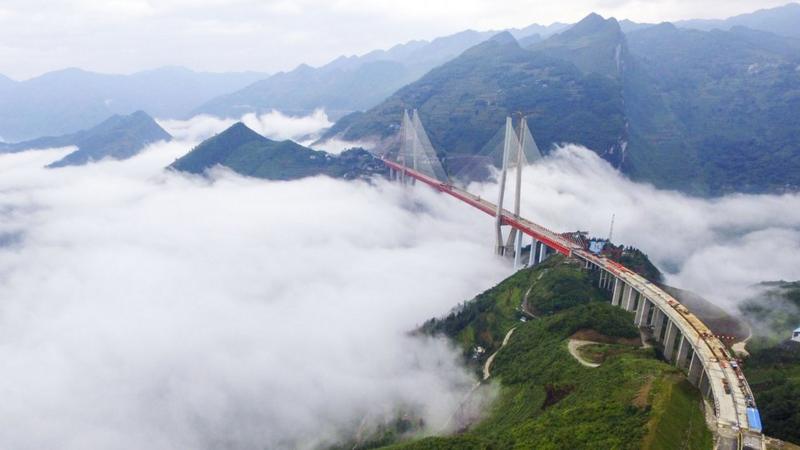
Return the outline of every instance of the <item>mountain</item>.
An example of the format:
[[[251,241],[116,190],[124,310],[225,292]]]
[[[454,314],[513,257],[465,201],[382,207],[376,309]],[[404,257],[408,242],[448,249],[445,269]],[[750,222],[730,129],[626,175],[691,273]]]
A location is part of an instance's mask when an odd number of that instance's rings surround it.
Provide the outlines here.
[[[621,29],[624,33],[628,33],[634,31],[650,27],[654,25],[649,23],[638,23],[627,19],[622,19],[619,23]]]
[[[339,117],[346,113],[371,107],[402,86],[413,81],[432,68],[456,56],[466,49],[488,38],[490,33],[469,30],[430,41],[413,41],[384,50],[373,51],[362,56],[341,57],[319,68],[302,65],[290,72],[277,74],[248,86],[238,91],[213,99],[196,109],[195,113],[204,113],[224,117],[238,117],[247,112],[265,112],[276,109],[293,114],[305,114],[323,106],[331,117]]]
[[[597,151],[612,161],[619,162],[623,142],[627,140],[621,79],[618,73],[622,65],[614,57],[625,55],[624,37],[614,19],[604,20],[594,15],[588,17],[574,27],[572,31],[553,36],[529,49],[522,48],[510,33],[502,33],[469,49],[458,57],[432,70],[419,80],[404,87],[380,104],[364,113],[358,113],[342,118],[322,138],[337,136],[346,140],[380,140],[395,134],[402,109],[417,108],[435,147],[452,174],[463,161],[481,150],[503,124],[506,115],[522,111],[528,115],[528,123],[541,148],[548,149],[554,144],[562,142],[580,143]],[[600,57],[608,60],[602,65],[593,65]]]
[[[625,101],[630,140],[622,169],[635,178],[652,182],[659,186],[696,193],[713,195],[731,192],[771,192],[797,189],[800,185],[800,114],[800,41],[737,26],[729,31],[716,30],[707,32],[677,28],[669,23],[629,33],[627,38],[631,59],[626,72]]]
[[[417,433],[409,432],[410,441],[391,448],[414,449],[610,449],[648,449],[709,448],[713,446],[712,435],[704,421],[701,393],[689,383],[683,373],[659,358],[659,353],[651,346],[643,347],[639,331],[633,324],[633,314],[611,305],[607,295],[592,286],[592,278],[575,263],[560,256],[553,256],[537,267],[519,271],[496,286],[461,304],[446,316],[425,322],[420,333],[446,337],[462,351],[465,363],[481,376],[488,375],[462,403],[463,410],[452,418],[457,433],[447,436],[419,438]],[[495,393],[495,400],[479,414],[469,415],[471,400],[488,391]],[[573,340],[593,341],[581,347]]]
[[[201,174],[217,165],[225,166],[243,175],[274,180],[290,180],[309,176],[324,175],[336,178],[351,179],[384,173],[386,169],[384,164],[362,149],[348,150],[339,155],[333,155],[320,151],[316,151],[300,145],[290,140],[274,141],[260,135],[241,123],[236,123],[223,132],[201,143],[189,153],[178,159],[168,168],[189,173]]]
[[[718,195],[730,192],[780,192],[800,188],[800,82],[800,40],[741,27],[710,31],[683,29],[667,23],[640,28],[625,34],[617,21],[592,14],[569,29],[523,48],[507,33],[476,46],[401,89],[373,109],[341,118],[322,138],[381,141],[395,132],[403,108],[416,108],[451,174],[457,173],[462,160],[478,152],[501,126],[506,114],[525,112],[534,137],[545,152],[562,141],[585,145],[635,179],[698,195]]]
[[[72,134],[55,137],[47,137],[29,141],[12,144],[0,144],[0,152],[13,152],[31,149],[40,149],[73,146],[77,146],[78,150],[47,166],[52,168],[73,165],[81,165],[106,158],[121,159],[131,158],[149,144],[159,141],[167,141],[171,139],[170,135],[165,131],[148,115],[141,110],[127,116],[115,115],[92,128]]]
[[[737,26],[743,26],[751,29],[769,32],[788,37],[800,38],[800,3],[789,3],[783,6],[769,9],[765,9],[724,19],[709,20],[697,19],[674,22],[677,27],[709,31],[714,29],[727,30]]]
[[[606,19],[596,14],[592,13],[578,23],[562,32],[529,47],[532,50],[543,53],[549,56],[571,62],[584,73],[596,73],[612,77],[617,77],[621,75],[625,46],[625,41],[623,33],[617,21],[612,18]]]
[[[520,29],[511,29],[507,30],[518,40],[522,40],[534,35],[540,38],[545,38],[562,31],[571,26],[571,24],[556,22],[549,25],[532,24]]]
[[[115,114],[129,114],[140,109],[158,118],[174,118],[183,117],[199,105],[216,96],[238,89],[266,76],[255,72],[222,74],[195,72],[179,67],[164,68],[127,75],[114,75],[89,72],[78,69],[67,69],[49,73],[24,81],[16,82],[0,78],[0,136],[8,142],[72,133],[89,127]]]

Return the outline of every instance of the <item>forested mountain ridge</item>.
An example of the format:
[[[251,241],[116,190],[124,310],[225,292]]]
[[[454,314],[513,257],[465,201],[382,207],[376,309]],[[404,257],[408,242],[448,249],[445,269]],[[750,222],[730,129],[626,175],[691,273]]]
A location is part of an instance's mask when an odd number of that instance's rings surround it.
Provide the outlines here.
[[[502,124],[506,115],[523,111],[540,147],[546,152],[562,141],[586,146],[635,179],[694,194],[717,195],[732,192],[768,192],[794,190],[800,186],[800,70],[800,40],[739,27],[726,31],[698,31],[662,24],[623,33],[618,22],[592,14],[570,29],[523,48],[507,33],[476,46],[401,89],[375,108],[342,118],[325,136],[352,140],[380,140],[394,133],[402,109],[417,108],[436,148],[447,165],[463,155],[476,154]]]
[[[529,126],[541,148],[548,149],[559,142],[575,142],[593,149],[610,160],[619,163],[627,136],[621,78],[616,72],[616,63],[604,66],[602,70],[581,71],[585,58],[603,55],[611,61],[624,45],[624,39],[615,20],[592,15],[581,22],[573,32],[554,36],[532,46],[538,50],[523,49],[510,33],[502,33],[466,51],[457,58],[431,71],[419,80],[401,89],[375,108],[343,118],[332,127],[323,138],[338,136],[346,140],[383,139],[396,132],[398,120],[403,109],[417,108],[434,145],[447,165],[480,151],[502,125],[507,115],[522,112],[527,114]]]

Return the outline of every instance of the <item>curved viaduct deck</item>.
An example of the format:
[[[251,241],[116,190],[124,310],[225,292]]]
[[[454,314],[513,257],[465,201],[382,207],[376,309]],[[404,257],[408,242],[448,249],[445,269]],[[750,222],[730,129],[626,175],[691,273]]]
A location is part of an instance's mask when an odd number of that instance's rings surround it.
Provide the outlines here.
[[[518,230],[557,252],[583,261],[586,269],[600,271],[600,287],[611,292],[612,303],[634,313],[637,326],[650,330],[657,341],[663,345],[665,358],[688,372],[688,379],[708,398],[713,401],[717,423],[717,448],[744,449],[763,449],[760,425],[749,421],[748,408],[755,408],[749,385],[738,367],[721,342],[702,321],[672,296],[634,272],[615,262],[587,251],[580,245],[542,226],[513,214],[504,208],[501,215],[502,223]],[[393,161],[384,159],[385,163],[399,173],[424,183],[439,191],[446,193],[492,216],[497,214],[497,205],[471,193],[413,170]]]

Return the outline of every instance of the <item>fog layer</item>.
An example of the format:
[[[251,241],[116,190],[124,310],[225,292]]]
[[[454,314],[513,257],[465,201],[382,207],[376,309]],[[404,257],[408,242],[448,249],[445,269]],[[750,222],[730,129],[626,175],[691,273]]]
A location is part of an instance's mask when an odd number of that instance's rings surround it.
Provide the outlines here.
[[[735,310],[735,303],[750,295],[749,286],[765,280],[800,280],[800,195],[732,195],[711,199],[689,197],[677,192],[659,190],[647,184],[636,183],[623,176],[594,153],[578,146],[568,145],[555,151],[540,164],[528,167],[523,174],[522,214],[552,229],[561,231],[584,230],[597,237],[608,238],[612,215],[616,215],[612,241],[641,248],[666,275],[666,283],[694,291],[719,304]],[[496,199],[496,184],[473,185],[471,189],[491,199]],[[508,190],[513,189],[513,177],[509,177]]]
[[[49,170],[41,167],[67,153],[67,149],[0,155],[0,425],[0,448],[128,449],[215,448],[308,448],[352,437],[353,430],[389,417],[400,408],[421,414],[430,432],[439,432],[475,380],[458,362],[458,352],[441,340],[409,337],[407,331],[494,284],[510,272],[508,264],[492,258],[492,218],[421,185],[407,189],[385,182],[346,182],[320,178],[278,183],[246,178],[218,168],[205,178],[166,172],[161,169],[205,137],[226,127],[227,121],[197,117],[189,122],[167,124],[177,141],[157,144],[131,160]],[[614,241],[642,247],[668,275],[668,281],[731,307],[749,284],[768,279],[800,279],[800,196],[733,196],[707,201],[631,182],[586,149],[567,145],[524,173],[523,215],[555,230],[584,230],[606,237],[612,213],[616,214]],[[314,134],[320,115],[287,124],[272,136]],[[472,185],[472,190],[493,199],[497,185]],[[285,116],[260,119],[262,133]]]
[[[491,258],[491,245],[483,238],[490,225],[474,219],[473,212],[420,186],[412,192],[387,183],[346,182],[317,178],[293,182],[271,182],[244,178],[224,170],[214,171],[210,180],[165,172],[160,169],[191,147],[188,143],[157,144],[132,160],[50,170],[41,168],[69,150],[52,150],[0,156],[0,385],[0,448],[124,449],[227,448],[307,448],[351,437],[357,427],[390,417],[401,407],[421,415],[430,431],[439,432],[475,380],[459,363],[460,353],[441,340],[414,338],[406,334],[427,318],[445,313],[454,305],[493,285],[508,272],[508,266]]]

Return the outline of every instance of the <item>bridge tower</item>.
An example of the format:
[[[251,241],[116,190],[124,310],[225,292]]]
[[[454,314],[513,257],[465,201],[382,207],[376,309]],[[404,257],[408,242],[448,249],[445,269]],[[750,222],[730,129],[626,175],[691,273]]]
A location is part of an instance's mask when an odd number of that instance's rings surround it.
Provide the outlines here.
[[[522,243],[523,233],[512,226],[507,237],[504,241],[502,213],[504,205],[506,185],[509,171],[514,170],[515,179],[513,211],[513,217],[517,219],[520,217],[520,210],[522,179],[522,170],[529,163],[525,152],[531,153],[531,147],[535,150],[534,157],[540,156],[535,143],[527,127],[527,120],[521,115],[518,133],[514,130],[512,118],[510,116],[506,118],[500,173],[498,181],[499,187],[495,228],[496,240],[495,253],[500,256],[513,256],[515,267],[520,267],[521,263]],[[532,240],[528,266],[533,264],[537,248],[535,240]],[[539,251],[544,251],[544,247]]]
[[[414,184],[418,180],[409,173],[419,173],[437,181],[445,183],[449,181],[442,165],[421,122],[418,112],[415,108],[410,115],[408,110],[403,110],[401,126],[396,139],[387,151],[382,155],[382,159],[395,162],[400,167],[390,167],[390,176],[405,184]]]

